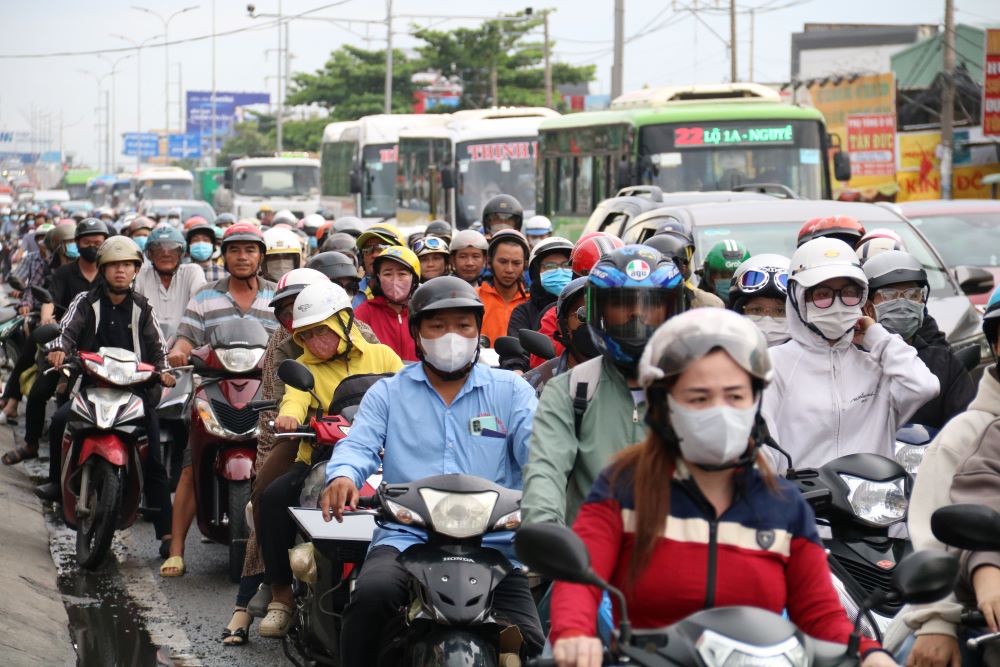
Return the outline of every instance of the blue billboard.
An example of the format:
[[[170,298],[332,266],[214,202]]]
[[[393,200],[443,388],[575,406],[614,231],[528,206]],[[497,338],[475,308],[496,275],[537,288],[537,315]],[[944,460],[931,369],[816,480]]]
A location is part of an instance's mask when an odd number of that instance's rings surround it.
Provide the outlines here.
[[[200,158],[202,155],[202,143],[200,134],[170,134],[168,140],[168,156],[174,158]]]
[[[150,132],[143,133],[131,132],[127,132],[122,134],[123,140],[122,154],[126,156],[154,157],[159,156],[160,146],[160,138],[158,134]]]
[[[234,92],[215,91],[215,102],[216,134],[225,136],[231,133],[236,121],[237,111],[240,107],[257,104],[270,104],[270,93]],[[186,96],[187,113],[186,130],[188,134],[210,135],[212,130],[212,91],[187,91]]]

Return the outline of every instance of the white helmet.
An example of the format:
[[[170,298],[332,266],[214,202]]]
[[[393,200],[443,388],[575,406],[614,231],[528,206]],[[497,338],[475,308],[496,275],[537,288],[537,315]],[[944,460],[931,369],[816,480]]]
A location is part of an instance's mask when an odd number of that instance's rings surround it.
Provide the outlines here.
[[[286,273],[278,280],[274,296],[268,307],[274,308],[278,301],[289,297],[296,296],[307,286],[313,284],[321,284],[330,282],[326,275],[314,269],[308,268],[297,268]]]
[[[326,221],[321,214],[314,213],[305,216],[302,221],[304,229],[311,235],[315,235],[315,234],[319,227],[326,223]]]
[[[553,225],[548,217],[540,215],[536,215],[529,218],[524,222],[522,232],[528,236],[538,236],[553,233]]]
[[[489,248],[489,244],[484,235],[474,230],[467,229],[460,231],[454,235],[449,246],[450,252],[453,254],[459,250],[470,248],[478,249],[487,252]]]
[[[873,236],[862,242],[857,246],[856,253],[861,263],[864,264],[873,257],[887,251],[906,251],[902,242],[889,236]]]
[[[338,284],[327,281],[326,282],[308,285],[299,293],[295,300],[293,310],[293,321],[292,325],[295,330],[323,322],[340,311],[352,309],[351,300],[346,291]]]
[[[301,238],[298,234],[291,230],[283,227],[274,227],[264,232],[263,236],[266,248],[266,255],[285,254],[301,254],[302,250],[302,243]]]
[[[275,213],[271,221],[272,226],[282,223],[288,224],[294,226],[299,222],[297,218],[289,209],[282,209]]]
[[[832,278],[841,277],[851,279],[863,286],[867,286],[867,278],[853,249],[842,241],[827,237],[821,237],[807,242],[797,248],[791,258],[789,272],[789,282],[793,282],[806,290]]]

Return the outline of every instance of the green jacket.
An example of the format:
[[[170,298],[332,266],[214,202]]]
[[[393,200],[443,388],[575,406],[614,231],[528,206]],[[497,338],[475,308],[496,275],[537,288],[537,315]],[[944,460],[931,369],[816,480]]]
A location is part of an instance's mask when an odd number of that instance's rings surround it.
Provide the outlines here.
[[[636,407],[624,376],[614,365],[604,359],[600,381],[584,415],[581,427],[581,439],[576,439],[572,401],[570,395],[570,371],[550,379],[542,392],[534,418],[529,463],[525,469],[522,502],[522,516],[525,523],[555,522],[571,524],[597,476],[607,465],[614,454],[639,441],[645,436],[645,402]]]

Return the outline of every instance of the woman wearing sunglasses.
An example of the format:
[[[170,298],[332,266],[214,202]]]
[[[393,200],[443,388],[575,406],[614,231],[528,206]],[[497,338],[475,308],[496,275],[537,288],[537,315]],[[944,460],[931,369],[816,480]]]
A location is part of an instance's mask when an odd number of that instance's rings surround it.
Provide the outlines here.
[[[861,312],[868,294],[868,281],[852,248],[837,239],[819,238],[801,245],[791,257],[786,305],[790,342],[770,349],[776,380],[764,393],[763,411],[775,439],[791,456],[796,468],[818,467],[840,456],[855,453],[874,453],[893,458],[895,431],[925,403],[939,394],[939,382],[918,357],[913,347]]]
[[[786,305],[789,259],[781,255],[773,254],[760,254],[745,260],[736,270],[729,293],[729,307],[736,312],[749,318],[764,334],[769,347],[780,345],[788,341],[790,337],[786,316]]]

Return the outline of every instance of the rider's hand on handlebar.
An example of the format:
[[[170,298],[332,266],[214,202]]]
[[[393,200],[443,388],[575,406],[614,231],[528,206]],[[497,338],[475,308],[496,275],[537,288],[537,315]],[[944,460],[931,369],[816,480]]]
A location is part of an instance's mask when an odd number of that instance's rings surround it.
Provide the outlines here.
[[[917,636],[912,650],[906,663],[907,667],[961,667],[961,654],[958,641],[955,636],[940,634],[925,634]]]
[[[64,352],[60,351],[51,351],[47,356],[48,361],[52,367],[58,367],[62,365],[64,361],[66,356]]]
[[[578,636],[560,639],[553,645],[553,658],[560,667],[601,667],[603,658],[604,649],[600,639],[593,637]]]
[[[18,308],[17,312],[22,316],[24,316],[28,315],[31,311],[31,307],[27,305],[23,305]]]
[[[47,315],[42,315],[40,321],[40,325],[56,324],[55,318],[51,315],[45,316]]]
[[[973,584],[979,609],[983,614],[991,632],[997,632],[1000,624],[1000,568],[990,565],[977,567],[973,574]]]
[[[187,365],[188,355],[175,347],[167,354],[167,359],[171,366],[175,367]]]
[[[176,386],[176,379],[171,373],[165,372],[160,375],[160,381],[163,386],[170,388]]]
[[[274,430],[276,433],[293,432],[299,428],[300,424],[294,417],[288,416],[278,416],[274,421]]]
[[[360,496],[359,491],[352,481],[345,477],[337,477],[328,484],[323,491],[320,501],[324,520],[329,522],[333,517],[339,522],[343,522],[343,515],[346,507],[356,507]]]

